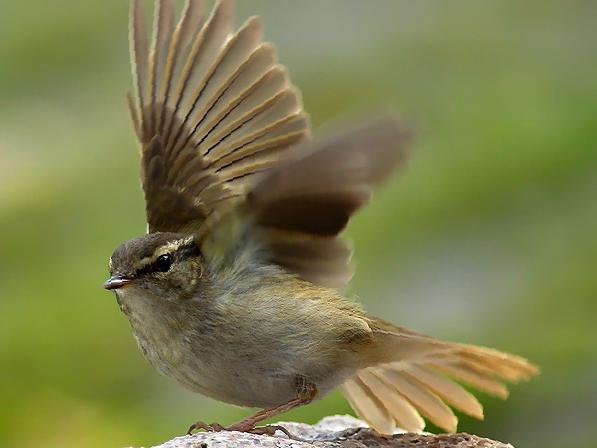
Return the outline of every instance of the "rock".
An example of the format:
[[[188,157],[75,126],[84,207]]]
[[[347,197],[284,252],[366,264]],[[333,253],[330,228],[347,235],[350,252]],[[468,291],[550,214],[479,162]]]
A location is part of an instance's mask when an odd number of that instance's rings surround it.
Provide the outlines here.
[[[291,422],[282,422],[275,424],[283,427],[299,440],[289,439],[286,435],[279,431],[273,436],[258,435],[236,432],[197,433],[191,436],[181,436],[152,448],[228,448],[249,447],[272,448],[373,448],[391,447],[398,448],[514,448],[510,445],[464,433],[435,435],[431,434],[414,434],[401,432],[389,437],[384,437],[369,429],[364,422],[349,416],[330,416],[313,425]]]

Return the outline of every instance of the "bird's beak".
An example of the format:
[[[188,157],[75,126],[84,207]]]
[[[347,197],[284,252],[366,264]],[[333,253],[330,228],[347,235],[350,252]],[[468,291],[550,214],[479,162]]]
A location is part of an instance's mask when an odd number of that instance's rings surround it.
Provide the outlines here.
[[[122,275],[114,275],[105,281],[103,287],[107,290],[111,290],[118,289],[124,286],[132,280]]]

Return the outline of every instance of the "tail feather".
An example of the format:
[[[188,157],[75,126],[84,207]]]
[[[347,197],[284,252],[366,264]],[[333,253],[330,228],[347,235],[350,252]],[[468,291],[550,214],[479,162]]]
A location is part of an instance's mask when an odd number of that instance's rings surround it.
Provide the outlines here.
[[[380,401],[377,395],[372,392],[363,382],[358,376],[347,381],[343,384],[342,388],[348,401],[357,414],[363,418],[374,428],[379,432],[383,434],[392,434],[395,428],[394,420],[390,415],[386,408]]]
[[[418,383],[414,382],[400,370],[379,368],[374,370],[375,374],[391,388],[411,402],[422,415],[438,426],[450,432],[455,432],[458,420],[449,407],[433,392],[428,388]]]
[[[460,363],[476,371],[490,376],[497,375],[512,383],[518,383],[523,377],[524,373],[516,370],[504,364],[499,360],[479,358],[476,354],[466,354],[464,353],[460,355]]]
[[[395,423],[406,430],[412,432],[421,432],[425,425],[425,422],[416,409],[409,401],[396,391],[394,387],[381,379],[375,371],[367,369],[359,372],[357,376],[380,401],[387,410]]]
[[[442,375],[427,366],[419,365],[411,365],[406,368],[404,372],[407,376],[408,374],[413,381],[419,382],[433,392],[447,404],[464,413],[478,419],[483,419],[483,407],[474,395],[469,392],[457,383]]]
[[[460,355],[462,359],[469,359],[474,361],[478,361],[477,365],[496,373],[511,382],[518,382],[521,380],[527,380],[538,374],[538,368],[527,360],[518,356],[497,351],[489,348],[463,344],[458,344],[462,348]]]
[[[476,418],[483,419],[483,409],[478,399],[456,382],[460,382],[486,393],[505,399],[509,394],[504,382],[514,383],[528,379],[538,373],[538,368],[524,358],[483,347],[441,341],[409,331],[388,332],[386,327],[379,333],[387,361],[361,369],[341,388],[356,413],[380,433],[391,434],[397,425],[411,432],[421,432],[425,426],[422,416],[448,432],[455,432],[458,421],[450,406]]]
[[[441,361],[436,363],[430,363],[430,365],[439,371],[452,377],[481,391],[493,396],[504,399],[508,398],[509,392],[506,386],[497,379],[462,363],[450,363]]]

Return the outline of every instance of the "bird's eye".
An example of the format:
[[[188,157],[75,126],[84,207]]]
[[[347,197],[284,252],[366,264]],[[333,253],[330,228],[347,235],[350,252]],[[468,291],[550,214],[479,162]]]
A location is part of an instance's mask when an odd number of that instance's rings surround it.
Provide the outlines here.
[[[155,263],[155,265],[158,271],[163,272],[167,272],[170,268],[172,263],[171,256],[168,254],[163,254],[158,257]]]

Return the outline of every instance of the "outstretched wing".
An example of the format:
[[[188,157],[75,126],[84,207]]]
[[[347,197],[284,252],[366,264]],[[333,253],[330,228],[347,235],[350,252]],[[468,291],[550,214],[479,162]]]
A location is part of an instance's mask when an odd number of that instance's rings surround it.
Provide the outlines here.
[[[179,21],[175,24],[174,0],[156,0],[154,13],[153,36],[150,44],[139,0],[132,0],[130,18],[131,54],[136,100],[129,94],[129,103],[137,136],[141,143],[142,184],[144,189],[149,232],[162,231],[183,232],[196,231],[219,208],[242,199],[254,180],[254,175],[278,164],[291,146],[309,138],[309,120],[303,109],[298,91],[291,85],[285,68],[278,64],[273,45],[261,41],[261,22],[254,16],[233,34],[233,0],[220,0],[205,22],[203,16],[204,0],[187,0]]]
[[[204,0],[187,0],[179,22],[175,25],[174,0],[156,0],[152,42],[148,38],[139,0],[131,0],[131,52],[136,98],[129,94],[129,103],[136,132],[142,146],[142,182],[145,195],[149,231],[191,232],[210,237],[213,258],[226,254],[241,240],[254,242],[263,259],[279,265],[307,280],[326,286],[341,287],[350,279],[350,249],[340,235],[352,214],[368,201],[373,187],[385,179],[395,166],[406,157],[409,134],[394,117],[380,119],[315,144],[310,143],[309,121],[297,90],[291,85],[285,69],[278,64],[273,46],[261,41],[261,26],[258,18],[252,17],[232,35],[233,0],[219,0],[208,19],[203,20]],[[243,223],[240,229],[230,222],[239,222]]]
[[[386,117],[316,142],[303,144],[291,149],[286,160],[264,173],[246,195],[244,201],[229,213],[220,217],[217,224],[211,227],[203,243],[203,249],[216,264],[222,263],[228,265],[248,251],[254,259],[279,265],[309,281],[326,287],[343,287],[353,275],[350,265],[351,249],[341,235],[351,216],[369,200],[374,187],[383,181],[408,155],[410,134],[395,117]]]
[[[352,215],[370,199],[374,187],[383,182],[396,167],[407,158],[410,139],[410,134],[394,116],[379,119],[314,143],[307,143],[295,149],[296,158],[291,158],[268,172],[248,194],[246,202],[247,211],[253,218],[254,232],[258,235],[264,248],[263,255],[268,261],[276,263],[310,281],[324,286],[341,287],[349,281],[352,275],[350,264],[351,251],[341,234]]]

